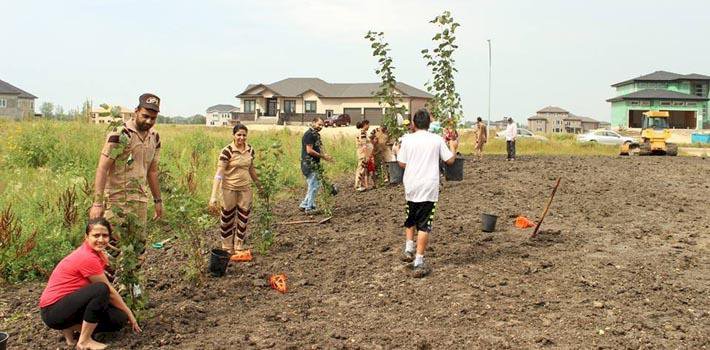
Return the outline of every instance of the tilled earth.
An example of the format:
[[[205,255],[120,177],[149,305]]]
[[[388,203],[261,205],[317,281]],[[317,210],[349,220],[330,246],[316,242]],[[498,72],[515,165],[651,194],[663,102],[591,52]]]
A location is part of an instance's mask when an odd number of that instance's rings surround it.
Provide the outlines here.
[[[444,182],[427,259],[434,272],[424,279],[413,279],[398,258],[404,246],[402,229],[404,202],[402,186],[381,188],[360,194],[345,186],[337,197],[335,215],[328,224],[279,225],[277,239],[268,256],[256,255],[253,262],[230,265],[225,278],[208,278],[204,287],[195,287],[181,280],[185,256],[180,242],[164,251],[151,250],[146,262],[152,315],[141,323],[145,333],[136,336],[127,332],[100,337],[114,348],[230,349],[245,348],[319,348],[518,349],[523,348],[710,349],[710,159],[667,157],[624,158],[526,157],[507,163],[500,157],[488,157],[481,163],[467,159],[464,182]],[[0,305],[1,329],[11,332],[10,349],[54,349],[63,347],[59,334],[43,326],[36,305],[44,284],[30,283],[4,288]],[[519,213],[537,221],[558,176],[563,179],[539,237],[530,240],[531,229],[521,230],[512,225]],[[297,199],[279,204],[278,219],[284,221],[306,219],[297,209]],[[267,287],[267,275],[282,272],[288,275],[289,291],[283,295]],[[481,233],[480,213],[499,215],[496,233]]]

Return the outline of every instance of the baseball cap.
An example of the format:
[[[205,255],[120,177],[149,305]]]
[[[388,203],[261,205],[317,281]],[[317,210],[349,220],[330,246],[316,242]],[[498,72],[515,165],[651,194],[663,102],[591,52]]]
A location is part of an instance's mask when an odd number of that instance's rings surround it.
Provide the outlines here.
[[[153,94],[149,93],[144,93],[146,94],[142,94],[139,98],[139,107],[140,107],[152,110],[156,112],[159,112],[160,102],[160,98],[157,96]]]

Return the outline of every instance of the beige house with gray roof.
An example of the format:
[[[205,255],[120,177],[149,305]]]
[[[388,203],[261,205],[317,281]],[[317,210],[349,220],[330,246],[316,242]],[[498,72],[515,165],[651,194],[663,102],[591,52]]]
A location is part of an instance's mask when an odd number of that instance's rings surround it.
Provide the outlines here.
[[[538,133],[569,133],[578,134],[608,126],[608,123],[598,121],[592,118],[579,116],[575,115],[564,109],[556,106],[548,106],[538,111],[535,115],[528,118],[528,127],[530,131]]]
[[[0,80],[0,119],[13,119],[17,120],[26,118],[30,118],[34,116],[34,101],[37,97],[10,84],[4,81]]]
[[[236,97],[241,101],[242,111],[237,114],[238,120],[247,121],[270,119],[289,124],[300,123],[307,123],[315,117],[327,118],[334,115],[347,114],[351,117],[352,124],[365,118],[375,125],[381,124],[384,110],[378,103],[378,99],[373,96],[379,88],[380,83],[329,83],[317,78],[288,78],[271,84],[251,84]],[[399,96],[399,104],[405,107],[408,113],[423,108],[433,96],[421,90],[404,83],[397,83],[396,92]]]

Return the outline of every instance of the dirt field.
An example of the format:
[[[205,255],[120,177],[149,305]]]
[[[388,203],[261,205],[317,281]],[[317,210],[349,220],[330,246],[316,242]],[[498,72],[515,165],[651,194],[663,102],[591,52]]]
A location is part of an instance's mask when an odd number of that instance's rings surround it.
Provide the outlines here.
[[[403,246],[403,188],[390,187],[359,194],[344,186],[337,202],[336,217],[326,225],[283,226],[269,257],[256,256],[255,262],[230,266],[226,278],[210,278],[206,287],[197,289],[180,281],[181,255],[176,247],[161,252],[151,249],[148,261],[153,317],[142,322],[144,333],[139,336],[121,334],[99,338],[110,342],[113,348],[231,349],[248,348],[300,349],[306,348],[337,349],[474,349],[582,348],[613,349],[705,349],[710,347],[710,159],[675,157],[616,158],[523,158],[515,162],[505,162],[502,157],[490,157],[482,163],[467,162],[465,181],[444,184],[430,249],[426,257],[434,272],[424,279],[412,279],[398,258]],[[11,349],[62,349],[59,333],[47,329],[40,320],[36,304],[44,284],[39,283],[7,288],[2,292],[1,329],[11,332]],[[535,220],[540,214],[557,176],[564,178],[538,239],[527,238],[531,231],[513,228],[514,217],[521,213]],[[289,293],[280,295],[266,285],[266,275],[282,272],[289,276]],[[479,216],[483,211],[500,215],[496,233],[481,233]],[[280,205],[280,220],[302,219],[295,199]]]

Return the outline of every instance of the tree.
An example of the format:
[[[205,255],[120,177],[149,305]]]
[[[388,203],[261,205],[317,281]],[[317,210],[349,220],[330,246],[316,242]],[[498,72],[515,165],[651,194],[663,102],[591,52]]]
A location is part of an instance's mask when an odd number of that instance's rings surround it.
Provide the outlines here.
[[[456,91],[454,80],[454,73],[458,72],[454,65],[453,54],[458,47],[455,43],[455,31],[461,25],[455,22],[449,11],[446,11],[429,22],[436,24],[440,30],[432,39],[434,43],[434,48],[431,52],[427,49],[422,50],[421,52],[432,72],[433,77],[433,81],[426,83],[427,90],[435,96],[430,103],[430,109],[435,118],[440,121],[443,121],[450,118],[454,120],[456,126],[463,117],[460,95]]]
[[[396,104],[402,100],[397,96],[396,87],[396,79],[394,73],[395,68],[392,63],[393,61],[389,53],[389,44],[384,41],[384,32],[378,32],[368,31],[365,37],[371,42],[374,57],[379,57],[378,62],[379,66],[375,71],[380,77],[382,81],[375,95],[378,99],[379,105],[385,108],[383,119],[383,123],[386,128],[389,135],[392,139],[397,140],[405,131],[404,127],[397,124],[397,115],[406,113],[406,107]]]
[[[40,107],[40,111],[42,114],[44,118],[48,118],[50,119],[54,118],[54,112],[53,114],[54,109],[54,105],[50,102],[43,102]]]
[[[188,123],[191,124],[202,124],[202,125],[206,124],[206,118],[204,115],[198,114],[192,115],[189,119]]]

